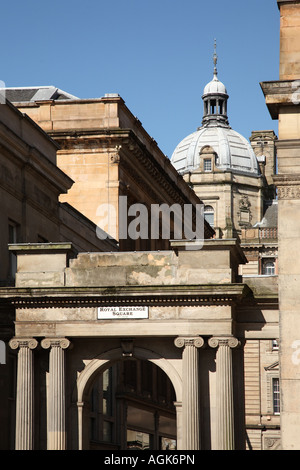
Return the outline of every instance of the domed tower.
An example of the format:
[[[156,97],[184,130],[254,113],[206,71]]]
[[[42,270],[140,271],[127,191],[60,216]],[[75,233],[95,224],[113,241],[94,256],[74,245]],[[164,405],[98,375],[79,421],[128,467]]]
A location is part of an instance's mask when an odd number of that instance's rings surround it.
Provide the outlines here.
[[[247,139],[230,127],[227,112],[227,105],[229,97],[225,85],[218,79],[216,45],[213,57],[214,67],[213,79],[205,87],[202,97],[204,109],[201,127],[181,141],[175,149],[171,158],[172,164],[191,186],[204,203],[206,219],[213,225],[219,237],[232,237],[240,233],[242,229],[249,228],[261,220],[263,203],[262,198],[262,190],[263,180],[258,162],[250,143]]]
[[[213,58],[214,62],[214,75],[212,80],[205,86],[202,98],[204,103],[204,111],[202,123],[203,126],[208,125],[216,125],[220,127],[223,125],[227,128],[229,126],[227,114],[227,101],[229,97],[225,85],[218,79],[217,72],[217,63],[216,44]]]

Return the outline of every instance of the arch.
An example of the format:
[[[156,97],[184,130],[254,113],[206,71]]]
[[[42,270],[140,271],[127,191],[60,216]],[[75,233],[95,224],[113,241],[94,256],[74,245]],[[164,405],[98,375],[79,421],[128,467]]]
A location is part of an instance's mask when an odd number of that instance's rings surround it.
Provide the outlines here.
[[[105,352],[90,361],[77,378],[77,404],[78,426],[78,449],[82,450],[85,439],[84,436],[84,405],[88,398],[90,390],[96,374],[102,373],[116,362],[120,360],[126,359],[127,356],[123,357],[123,348],[116,348]],[[172,364],[166,359],[154,351],[138,347],[135,347],[133,356],[135,359],[148,360],[163,370],[170,380],[174,388],[177,403],[182,402],[182,379]]]
[[[86,366],[80,374],[77,380],[77,402],[82,403],[86,400],[90,390],[90,387],[96,374],[101,373],[106,369],[113,365],[116,362],[123,359],[123,351],[120,347],[103,353],[96,358],[92,359],[90,363]],[[174,388],[177,402],[181,402],[182,398],[182,379],[176,370],[170,362],[159,354],[151,350],[138,347],[135,347],[133,357],[137,359],[148,360],[163,370],[170,380]]]

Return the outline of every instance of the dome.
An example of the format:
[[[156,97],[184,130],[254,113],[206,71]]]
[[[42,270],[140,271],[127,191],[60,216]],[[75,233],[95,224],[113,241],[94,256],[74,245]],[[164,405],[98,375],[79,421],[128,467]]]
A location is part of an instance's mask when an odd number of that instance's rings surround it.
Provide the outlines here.
[[[206,85],[204,89],[203,96],[210,94],[222,94],[227,95],[227,91],[225,86],[215,75],[213,79]]]
[[[217,62],[217,56],[215,51],[214,58],[214,75],[212,80],[205,86],[203,95],[204,111],[202,122],[202,126],[195,132],[191,134],[181,141],[176,148],[171,158],[171,162],[178,172],[182,174],[196,170],[200,168],[200,155],[203,148],[208,146],[212,148],[216,155],[215,168],[222,171],[229,171],[246,174],[259,177],[260,173],[258,162],[250,143],[240,134],[232,129],[229,125],[227,113],[227,102],[229,97],[225,85],[218,79],[216,66]]]
[[[219,126],[214,126],[200,127],[197,131],[191,134],[181,141],[176,148],[171,158],[171,162],[178,172],[182,174],[196,170],[200,167],[200,153],[204,146],[211,146],[216,154],[216,167],[220,170],[247,174],[258,177],[260,173],[257,159],[249,142],[240,134],[229,127]]]

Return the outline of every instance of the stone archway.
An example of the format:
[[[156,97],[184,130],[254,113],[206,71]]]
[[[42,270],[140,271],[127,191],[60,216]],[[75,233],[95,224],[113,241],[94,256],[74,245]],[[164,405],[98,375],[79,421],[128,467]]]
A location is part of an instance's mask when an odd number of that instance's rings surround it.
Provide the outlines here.
[[[78,421],[78,448],[81,450],[86,447],[87,439],[84,432],[85,426],[85,422],[84,407],[89,398],[92,383],[97,375],[102,373],[117,362],[124,359],[124,349],[120,348],[116,348],[105,352],[90,361],[79,375],[77,381],[77,399]],[[145,361],[149,361],[163,370],[173,386],[176,398],[177,423],[177,440],[181,439],[178,430],[181,429],[181,413],[182,391],[182,380],[178,372],[170,362],[159,354],[151,350],[135,347],[132,357],[135,359],[140,359]]]

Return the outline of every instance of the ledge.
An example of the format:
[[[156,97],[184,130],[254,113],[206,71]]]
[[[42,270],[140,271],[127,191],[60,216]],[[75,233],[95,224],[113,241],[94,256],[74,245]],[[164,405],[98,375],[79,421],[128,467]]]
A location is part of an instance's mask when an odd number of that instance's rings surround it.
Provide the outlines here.
[[[282,174],[274,175],[273,177],[275,186],[277,187],[282,186],[292,187],[290,186],[296,186],[300,185],[300,174],[294,173],[292,174]]]
[[[31,254],[36,253],[41,254],[64,253],[76,253],[72,243],[60,242],[55,243],[35,243],[13,244],[8,244],[8,250],[16,254]]]
[[[273,120],[278,119],[279,111],[281,107],[286,106],[297,106],[298,104],[293,102],[293,94],[298,91],[299,85],[299,80],[279,80],[275,81],[259,82],[265,98],[267,107]],[[295,81],[298,84],[295,87]],[[295,3],[294,1],[290,3]]]
[[[300,0],[277,0],[277,2],[279,10],[282,5],[289,4],[299,4],[300,2]]]
[[[239,264],[246,264],[247,260],[243,252],[237,239],[215,239],[193,240],[170,240],[170,247],[175,251],[184,251],[193,253],[193,251],[203,251],[207,250],[212,251],[218,251],[225,250],[230,251],[233,256],[237,257]]]

